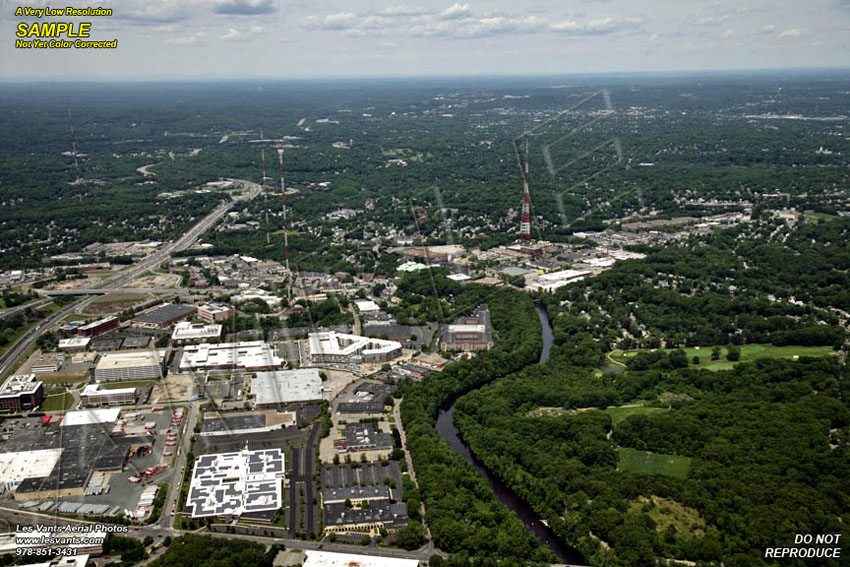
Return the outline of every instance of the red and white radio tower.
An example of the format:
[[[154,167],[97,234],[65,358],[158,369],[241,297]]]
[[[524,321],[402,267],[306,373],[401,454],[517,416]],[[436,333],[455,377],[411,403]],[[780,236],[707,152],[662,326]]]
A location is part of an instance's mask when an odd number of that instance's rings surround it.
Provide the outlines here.
[[[531,241],[530,199],[529,186],[529,161],[528,138],[526,137],[524,166],[523,175],[523,191],[520,228],[519,235],[519,240],[527,242]]]

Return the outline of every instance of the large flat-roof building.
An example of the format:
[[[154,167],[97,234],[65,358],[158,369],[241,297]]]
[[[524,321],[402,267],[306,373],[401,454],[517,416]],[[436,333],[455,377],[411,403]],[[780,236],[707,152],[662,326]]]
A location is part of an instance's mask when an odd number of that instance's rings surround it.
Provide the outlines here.
[[[193,306],[165,303],[138,314],[130,320],[131,324],[140,327],[154,329],[164,329],[183,319],[193,315],[197,309]]]
[[[393,503],[387,500],[370,501],[368,508],[349,508],[344,502],[328,503],[323,506],[326,531],[338,533],[353,532],[363,532],[376,535],[382,529],[393,531],[400,529],[407,525],[408,521],[407,509],[405,503]]]
[[[91,341],[91,337],[73,337],[59,340],[58,348],[67,352],[80,352],[86,350]]]
[[[193,518],[208,517],[237,517],[246,514],[277,511],[282,505],[282,481],[285,475],[284,454],[279,448],[254,451],[245,450],[238,452],[203,455],[197,458],[190,485],[186,509]]]
[[[370,451],[377,451],[389,453],[393,447],[393,438],[391,434],[377,430],[371,422],[364,423],[354,423],[346,424],[345,429],[345,436],[339,439],[334,442],[336,448],[345,450],[349,452]]]
[[[108,382],[134,380],[157,379],[165,375],[165,350],[140,350],[138,351],[119,351],[107,353],[101,356],[94,370],[94,377],[96,382]]]
[[[356,554],[306,550],[303,562],[303,567],[418,567],[419,561],[415,559],[407,559],[382,556],[364,555]]]
[[[197,314],[198,318],[209,323],[213,323],[235,317],[235,308],[228,304],[220,302],[214,302],[197,307]]]
[[[44,398],[44,390],[43,383],[36,380],[35,374],[11,375],[0,387],[0,411],[14,412],[29,411],[38,407],[42,402]]]
[[[301,404],[313,402],[321,402],[323,389],[319,370],[314,368],[283,370],[264,372],[257,372],[255,377],[251,381],[251,393],[254,397],[254,403],[257,408],[272,408],[292,404]]]
[[[252,435],[255,439],[262,434],[271,432],[296,425],[296,411],[282,412],[271,409],[259,411],[232,411],[224,412],[212,411],[204,412],[202,422],[200,437],[224,437],[229,436]]]
[[[535,280],[528,285],[528,289],[548,292],[552,292],[570,283],[580,281],[593,274],[588,271],[582,271],[567,269],[538,276]]]
[[[364,382],[356,387],[353,392],[342,397],[336,406],[339,413],[383,413],[385,406],[385,399],[394,392],[396,386],[372,382]]]
[[[115,329],[119,327],[119,321],[117,317],[109,316],[102,319],[81,326],[77,328],[77,334],[81,337],[95,337]]]
[[[489,350],[493,345],[492,332],[489,308],[485,305],[480,305],[468,316],[459,317],[451,324],[444,327],[441,336],[440,344],[443,351],[468,351]]]
[[[48,476],[62,455],[62,448],[53,448],[28,451],[23,451],[4,453],[0,453],[0,487],[3,492],[13,492],[22,481],[28,478]]]
[[[329,331],[325,332],[310,333],[308,340],[308,345],[310,358],[313,363],[380,363],[390,361],[402,355],[402,345],[397,342]]]
[[[135,398],[136,388],[99,389],[99,384],[87,384],[80,394],[81,406],[104,406],[134,404]]]
[[[222,325],[218,324],[208,325],[184,321],[176,324],[171,336],[171,342],[178,345],[182,344],[208,342],[219,342],[222,332]]]
[[[243,369],[249,371],[273,370],[281,368],[285,361],[276,355],[273,348],[268,344],[262,341],[249,341],[247,342],[191,345],[184,347],[179,366],[180,371],[228,369]]]
[[[143,449],[149,452],[155,437],[147,435],[127,436],[114,433],[120,409],[114,408],[66,412],[61,422],[49,422],[40,426],[18,427],[0,449],[0,454],[23,452],[43,458],[45,462],[31,465],[34,469],[19,472],[23,478],[14,489],[14,499],[18,502],[83,496],[95,471],[106,472],[122,471],[130,456]],[[59,460],[55,460],[55,453],[41,452],[48,449],[61,450]]]

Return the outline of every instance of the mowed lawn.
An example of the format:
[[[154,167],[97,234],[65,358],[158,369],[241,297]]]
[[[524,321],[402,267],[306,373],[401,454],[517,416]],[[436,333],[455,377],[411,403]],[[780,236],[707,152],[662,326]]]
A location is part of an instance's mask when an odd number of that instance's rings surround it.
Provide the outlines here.
[[[643,406],[626,406],[624,407],[609,407],[603,410],[598,410],[609,415],[612,421],[612,425],[615,426],[630,416],[635,415],[651,413],[661,411],[668,411],[663,408]]]
[[[44,398],[41,406],[41,410],[46,411],[58,411],[70,409],[74,402],[74,396],[70,393],[63,393],[61,394],[51,395]]]
[[[714,371],[731,369],[740,362],[754,361],[763,358],[772,358],[817,357],[832,356],[836,354],[832,347],[826,346],[807,347],[803,346],[776,346],[768,344],[750,344],[741,346],[741,356],[739,361],[734,362],[726,360],[727,349],[725,346],[721,347],[721,360],[711,361],[711,354],[713,347],[709,346],[698,348],[684,348],[690,368],[703,368]],[[632,350],[626,351],[616,350],[611,353],[611,358],[624,364],[628,364],[629,359],[635,356],[641,350]],[[699,358],[700,363],[696,366],[692,361],[695,356]],[[661,349],[667,353],[678,349]]]
[[[622,447],[617,449],[619,458],[617,467],[618,471],[634,472],[648,474],[658,474],[681,479],[687,478],[692,458],[651,452]]]

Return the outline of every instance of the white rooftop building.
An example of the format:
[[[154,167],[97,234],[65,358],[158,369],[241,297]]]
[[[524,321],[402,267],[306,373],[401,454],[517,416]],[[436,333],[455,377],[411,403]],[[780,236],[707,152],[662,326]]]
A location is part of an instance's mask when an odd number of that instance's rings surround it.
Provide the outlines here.
[[[27,451],[0,453],[0,478],[2,483],[0,487],[4,491],[14,491],[21,482],[28,478],[37,478],[49,476],[61,456],[62,452],[60,448]]]
[[[385,362],[401,356],[402,352],[402,344],[395,341],[384,340],[328,331],[309,334],[308,345],[311,361],[315,363],[327,362],[336,363],[357,363],[364,362],[368,363]]]
[[[179,366],[181,371],[199,370],[230,369],[240,368],[250,371],[279,369],[283,366],[284,361],[276,355],[272,346],[262,341],[248,341],[248,342],[194,345],[185,347]]]
[[[373,301],[369,300],[360,300],[354,302],[359,312],[366,313],[380,311],[380,307]]]
[[[303,567],[418,567],[419,561],[415,559],[409,559],[380,556],[371,556],[357,554],[307,550],[305,553],[306,557],[302,563]]]
[[[307,369],[286,370],[256,373],[256,377],[251,380],[251,393],[255,396],[255,407],[276,407],[280,405],[321,401],[323,389],[319,370],[315,368],[305,368]]]
[[[187,508],[193,518],[223,516],[240,516],[247,513],[278,511],[282,504],[282,480],[285,474],[284,455],[280,448],[254,451],[245,450],[238,452],[202,455],[196,461],[190,485],[187,501]]]
[[[176,324],[171,337],[172,342],[181,343],[196,341],[216,341],[220,340],[222,329],[222,325],[218,324],[206,325],[199,323],[193,323],[185,321]]]
[[[117,420],[120,413],[120,408],[112,408],[108,409],[91,409],[66,412],[60,426],[61,428],[72,426],[85,425],[102,424],[113,425]]]
[[[582,280],[591,275],[591,272],[587,271],[570,270],[568,269],[538,276],[532,283],[528,285],[528,289],[551,292],[570,283]]]
[[[149,350],[117,351],[104,354],[100,359],[94,371],[95,381],[100,382],[131,380],[158,379],[164,375],[165,349],[159,350]]]
[[[100,405],[108,405],[131,404],[135,402],[135,396],[136,388],[128,388],[100,389],[100,384],[87,384],[80,393],[81,406]]]
[[[62,339],[58,342],[58,348],[65,350],[86,350],[92,339],[89,337],[70,337],[72,338]]]

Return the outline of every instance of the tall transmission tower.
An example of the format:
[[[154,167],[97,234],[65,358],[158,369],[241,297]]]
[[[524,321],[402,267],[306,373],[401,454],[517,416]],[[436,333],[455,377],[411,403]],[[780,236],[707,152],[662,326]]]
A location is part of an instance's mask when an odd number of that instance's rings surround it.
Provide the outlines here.
[[[530,201],[529,184],[529,144],[528,137],[526,137],[525,144],[525,149],[523,173],[523,191],[521,211],[520,229],[519,234],[519,240],[530,243],[531,239]]]
[[[288,233],[287,205],[284,172],[284,147],[278,147],[280,170],[280,179],[282,198],[283,228],[284,233],[285,255],[285,266],[287,273],[287,297],[291,299],[291,286],[292,280],[289,262]]]
[[[72,150],[72,155],[74,160],[75,172],[76,177],[75,182],[78,188],[78,198],[82,203],[82,181],[78,161],[76,146],[75,132],[72,119],[70,104],[68,101],[67,109],[71,134]]]
[[[270,241],[269,222],[269,214],[266,181],[266,173],[264,149],[264,144],[265,140],[263,135],[263,131],[261,129],[261,150],[262,172],[261,188],[263,193],[265,212],[265,225],[266,245],[267,247],[271,245]]]

